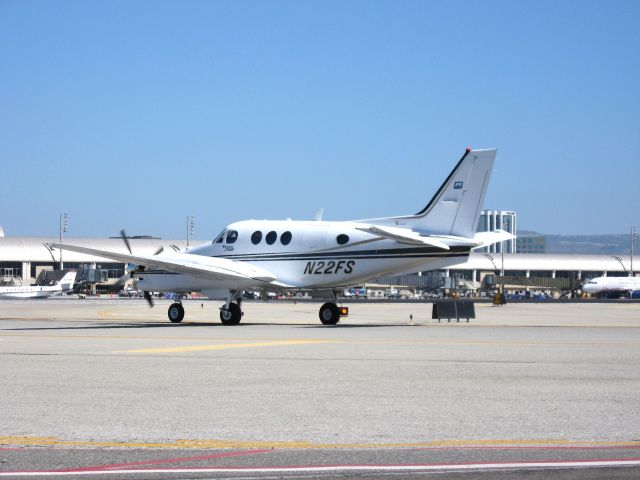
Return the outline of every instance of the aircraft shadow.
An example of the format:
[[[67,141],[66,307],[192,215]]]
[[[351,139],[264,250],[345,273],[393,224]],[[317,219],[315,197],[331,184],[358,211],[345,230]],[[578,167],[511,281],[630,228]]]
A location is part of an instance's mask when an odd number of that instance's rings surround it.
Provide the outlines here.
[[[165,328],[179,328],[202,327],[222,327],[223,325],[219,323],[202,323],[186,322],[178,324],[166,323],[145,323],[113,324],[83,325],[85,326],[43,327],[30,327],[10,328],[0,329],[0,331],[36,331],[79,330],[125,329],[142,329]]]
[[[410,327],[413,325],[405,324],[343,324],[331,326],[319,325],[283,323],[272,324],[256,323],[241,323],[233,327],[225,326],[218,322],[186,322],[173,324],[168,322],[156,323],[150,323],[138,323],[116,324],[111,323],[105,324],[81,325],[53,327],[28,327],[8,328],[0,329],[0,331],[58,331],[107,330],[150,329],[181,328],[214,327],[218,328],[223,327],[228,329],[255,326],[275,327],[278,326],[287,326],[305,329],[339,329],[368,328]]]

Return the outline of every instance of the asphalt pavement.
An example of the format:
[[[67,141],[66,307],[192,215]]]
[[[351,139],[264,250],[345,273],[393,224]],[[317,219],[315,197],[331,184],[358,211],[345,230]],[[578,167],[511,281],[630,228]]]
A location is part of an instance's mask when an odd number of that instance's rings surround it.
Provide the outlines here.
[[[503,307],[476,305],[477,318],[468,322],[439,322],[431,319],[431,304],[350,304],[351,315],[334,328],[320,325],[316,303],[246,303],[244,320],[238,327],[224,327],[218,322],[218,302],[186,301],[184,323],[172,325],[166,318],[167,301],[150,310],[144,301],[132,299],[95,300],[53,299],[37,301],[0,301],[0,367],[4,388],[0,389],[0,477],[155,478],[305,478],[386,477],[417,478],[445,472],[448,478],[623,478],[640,478],[640,304],[510,304]]]

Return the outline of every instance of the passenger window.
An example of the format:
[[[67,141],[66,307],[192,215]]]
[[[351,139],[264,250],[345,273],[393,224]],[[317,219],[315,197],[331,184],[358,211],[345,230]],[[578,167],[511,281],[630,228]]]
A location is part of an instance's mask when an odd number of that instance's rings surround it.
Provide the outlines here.
[[[281,236],[280,240],[283,245],[287,245],[290,243],[292,239],[292,235],[290,231],[285,231]]]
[[[226,239],[226,243],[231,244],[235,242],[237,240],[238,236],[238,232],[234,230],[230,230],[227,234]]]
[[[341,234],[336,237],[336,240],[339,245],[343,245],[349,242],[349,236],[345,234]]]
[[[252,234],[251,239],[252,243],[255,245],[259,244],[262,239],[262,232],[260,231],[256,231]]]
[[[271,245],[276,241],[277,237],[277,233],[274,231],[270,231],[266,236],[266,243],[269,245]]]

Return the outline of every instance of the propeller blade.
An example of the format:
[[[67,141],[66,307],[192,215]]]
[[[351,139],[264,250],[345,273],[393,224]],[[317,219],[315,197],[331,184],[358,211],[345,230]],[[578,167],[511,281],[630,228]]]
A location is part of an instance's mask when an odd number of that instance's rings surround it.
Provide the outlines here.
[[[132,254],[132,250],[125,231],[123,228],[120,232],[121,236],[124,241],[127,248],[130,254]]]
[[[164,251],[164,247],[162,245],[160,248],[156,250],[154,254],[153,254],[154,256],[159,254],[163,252]]]
[[[154,306],[154,302],[150,292],[146,291],[144,291],[144,297],[147,301],[150,307],[152,307]]]

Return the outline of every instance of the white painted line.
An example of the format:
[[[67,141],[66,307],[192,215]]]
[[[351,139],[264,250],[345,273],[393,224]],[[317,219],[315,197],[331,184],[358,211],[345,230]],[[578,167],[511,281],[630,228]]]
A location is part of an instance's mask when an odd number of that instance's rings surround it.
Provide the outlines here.
[[[109,474],[124,475],[158,474],[213,473],[288,473],[303,472],[307,473],[324,472],[357,471],[365,472],[388,471],[445,471],[468,470],[534,469],[541,468],[572,468],[640,466],[640,459],[632,459],[630,460],[601,460],[595,461],[583,460],[573,461],[539,462],[489,463],[402,465],[346,465],[324,466],[295,467],[231,468],[186,468],[162,469],[99,470],[35,471],[0,472],[0,477],[20,477],[43,476],[51,477],[77,475],[96,476]]]

